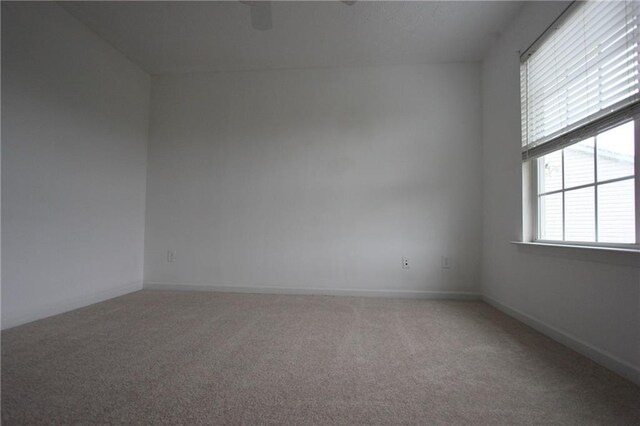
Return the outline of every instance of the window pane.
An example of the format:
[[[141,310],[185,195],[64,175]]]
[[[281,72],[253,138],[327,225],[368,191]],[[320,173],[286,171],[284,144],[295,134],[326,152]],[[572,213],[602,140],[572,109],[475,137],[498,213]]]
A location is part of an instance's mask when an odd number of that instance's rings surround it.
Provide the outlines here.
[[[562,208],[562,194],[560,193],[549,195],[539,197],[540,219],[540,234],[539,238],[543,240],[562,240],[563,235],[562,228],[562,219],[563,215]]]
[[[570,146],[564,149],[564,187],[569,188],[594,182],[594,138],[590,138]]]
[[[544,193],[556,190],[562,189],[562,154],[560,150],[546,155],[538,160],[539,189],[540,187],[539,193]]]
[[[598,231],[600,242],[617,243],[635,243],[635,214],[634,199],[635,195],[633,179],[601,185],[598,188]]]
[[[565,219],[565,240],[569,241],[586,242],[595,242],[595,205],[594,186],[582,189],[569,191],[565,192],[565,206],[566,210]]]
[[[633,175],[634,171],[634,122],[632,121],[602,133],[597,136],[598,166],[598,180],[601,181],[620,177]]]

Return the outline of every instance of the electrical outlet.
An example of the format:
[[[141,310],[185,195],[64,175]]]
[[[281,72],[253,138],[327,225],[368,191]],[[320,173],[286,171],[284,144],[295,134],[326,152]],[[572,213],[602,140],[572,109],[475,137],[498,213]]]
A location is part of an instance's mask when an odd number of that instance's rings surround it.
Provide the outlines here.
[[[169,250],[167,253],[167,262],[173,263],[176,262],[176,251],[174,250]]]
[[[441,258],[441,265],[442,269],[451,269],[451,261],[449,257],[443,255]]]
[[[405,269],[409,269],[409,262],[407,257],[402,257],[402,268]]]

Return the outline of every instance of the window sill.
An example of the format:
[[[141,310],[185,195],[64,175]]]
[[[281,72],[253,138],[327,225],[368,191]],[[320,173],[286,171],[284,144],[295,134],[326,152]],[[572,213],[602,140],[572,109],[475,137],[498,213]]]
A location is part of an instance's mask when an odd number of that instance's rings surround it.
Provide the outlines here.
[[[612,252],[631,253],[636,254],[640,254],[640,249],[628,248],[584,245],[560,244],[537,242],[510,241],[511,244],[538,247],[542,247],[565,248],[569,249],[590,250]]]
[[[538,256],[546,256],[558,259],[565,259],[608,264],[613,265],[625,266],[635,268],[640,268],[640,250],[631,248],[607,247],[600,246],[574,245],[569,245],[538,242],[532,242],[510,241],[510,243],[518,247],[518,250],[526,254]]]

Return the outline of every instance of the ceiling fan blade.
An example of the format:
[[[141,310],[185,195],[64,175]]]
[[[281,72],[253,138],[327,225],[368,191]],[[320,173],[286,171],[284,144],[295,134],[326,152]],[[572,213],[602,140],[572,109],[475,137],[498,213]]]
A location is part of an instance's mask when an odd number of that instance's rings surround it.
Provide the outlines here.
[[[272,24],[271,1],[253,1],[247,2],[250,7],[252,27],[257,30],[262,30],[260,31],[268,30],[272,28]]]

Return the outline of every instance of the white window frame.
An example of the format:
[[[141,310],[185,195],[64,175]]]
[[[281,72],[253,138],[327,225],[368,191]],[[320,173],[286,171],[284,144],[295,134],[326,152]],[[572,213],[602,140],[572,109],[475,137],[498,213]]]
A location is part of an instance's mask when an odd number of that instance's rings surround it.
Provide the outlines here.
[[[606,107],[574,123],[567,123],[566,127],[537,141],[531,141],[525,132],[529,132],[529,111],[523,110],[523,144],[522,159],[523,181],[522,192],[523,212],[522,242],[529,244],[538,244],[542,246],[575,247],[591,247],[596,249],[640,252],[640,94],[636,91],[618,103]],[[538,192],[538,159],[543,156],[563,149],[630,121],[634,120],[634,173],[635,239],[634,243],[614,243],[540,239],[539,222],[541,218],[539,204],[540,196]],[[525,64],[541,47],[584,3],[575,1],[571,3],[560,15],[520,56],[521,63]],[[594,161],[594,182],[565,189],[564,164],[563,158],[562,179],[562,188],[557,191],[549,191],[545,194],[561,193],[563,209],[563,239],[565,235],[566,223],[565,199],[564,194],[569,191],[581,188],[594,187],[596,232],[594,240],[598,240],[598,206],[597,189],[600,185],[626,179],[622,178],[598,182],[597,177],[597,159]],[[636,26],[638,21],[638,9],[628,9],[625,2],[625,13],[635,14]],[[529,95],[527,91],[524,98],[529,102]],[[524,71],[529,73],[528,64]],[[594,150],[594,156],[597,158],[597,150]],[[529,79],[526,73],[523,78]],[[523,75],[521,72],[521,88]],[[612,23],[608,21],[602,25]]]
[[[617,248],[640,251],[640,114],[637,104],[620,113],[605,117],[596,123],[591,123],[575,130],[562,137],[562,141],[554,145],[554,149],[548,150],[545,154],[556,152],[581,141],[587,139],[614,127],[621,125],[630,121],[634,121],[634,145],[635,149],[634,158],[635,218],[635,243],[615,243],[574,241],[566,240],[549,240],[540,238],[540,228],[539,224],[540,218],[539,197],[544,194],[563,193],[563,236],[566,224],[565,220],[564,197],[565,192],[581,188],[595,187],[595,202],[596,240],[597,238],[597,220],[598,216],[597,201],[597,187],[603,184],[629,179],[629,176],[598,182],[596,173],[593,183],[572,187],[568,189],[564,187],[564,163],[563,167],[563,182],[562,189],[539,194],[538,189],[539,182],[538,175],[538,159],[543,155],[534,155],[522,164],[530,170],[529,183],[530,187],[528,192],[530,196],[529,204],[532,229],[530,231],[532,242],[537,243],[562,246],[575,246]],[[594,163],[594,172],[597,172],[597,159]],[[597,150],[593,153],[597,157]]]

